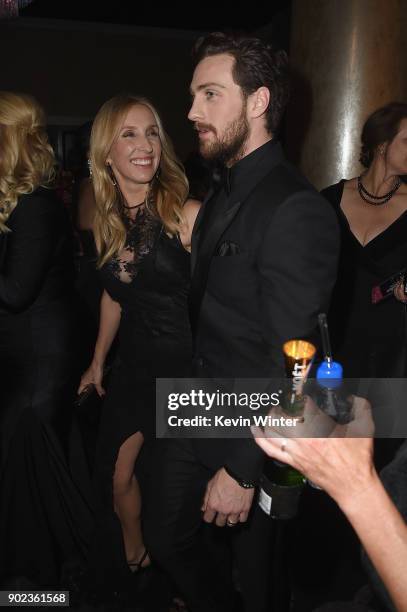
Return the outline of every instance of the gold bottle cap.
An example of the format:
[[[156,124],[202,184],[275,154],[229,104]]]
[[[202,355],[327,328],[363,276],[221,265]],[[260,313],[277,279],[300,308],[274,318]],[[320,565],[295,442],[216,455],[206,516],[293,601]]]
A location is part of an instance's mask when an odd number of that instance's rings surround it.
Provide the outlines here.
[[[283,346],[283,350],[285,355],[290,358],[296,361],[299,360],[311,360],[315,354],[316,350],[315,346],[309,342],[302,340],[291,340],[286,342]]]

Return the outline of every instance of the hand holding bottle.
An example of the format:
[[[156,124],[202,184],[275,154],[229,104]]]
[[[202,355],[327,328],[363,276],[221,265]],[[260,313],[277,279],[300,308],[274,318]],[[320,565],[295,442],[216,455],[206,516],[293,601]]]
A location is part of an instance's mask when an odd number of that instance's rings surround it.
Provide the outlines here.
[[[345,425],[336,424],[328,437],[285,437],[275,428],[268,428],[264,432],[256,428],[251,429],[257,444],[270,456],[279,461],[290,465],[328,493],[339,503],[350,495],[355,494],[363,488],[372,464],[373,440],[374,427],[371,412],[370,404],[364,399],[354,397],[354,417],[353,421]],[[315,404],[308,398],[304,413],[304,426],[308,423],[313,427]],[[358,473],[355,473],[355,465],[361,466]],[[308,414],[312,415],[311,419],[307,419]]]
[[[281,423],[280,425],[272,427],[265,427],[263,437],[274,437],[274,433],[283,438],[290,437],[300,438],[319,437],[328,437],[336,427],[337,423],[328,415],[322,410],[318,406],[309,396],[303,396],[304,407],[302,417],[298,419],[292,418],[288,421],[295,424],[287,426],[287,414],[284,409],[280,406],[273,407],[269,414],[270,417]]]

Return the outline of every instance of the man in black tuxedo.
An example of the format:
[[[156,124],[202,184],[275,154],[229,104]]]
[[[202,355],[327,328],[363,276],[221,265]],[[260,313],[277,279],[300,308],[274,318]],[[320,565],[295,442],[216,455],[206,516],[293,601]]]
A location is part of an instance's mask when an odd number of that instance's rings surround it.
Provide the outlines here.
[[[275,136],[288,99],[287,59],[284,53],[273,52],[269,46],[255,38],[242,38],[216,33],[199,40],[195,49],[195,69],[191,86],[193,101],[189,117],[198,133],[201,154],[205,159],[222,164],[224,169],[218,186],[210,191],[200,211],[193,231],[192,250],[191,320],[195,341],[195,371],[198,376],[219,378],[284,376],[282,344],[291,338],[312,338],[316,332],[318,312],[327,310],[336,272],[339,239],[335,216],[330,206],[285,158],[282,149]],[[204,521],[221,527],[227,525],[236,549],[239,582],[247,612],[262,612],[267,609],[268,551],[267,534],[271,521],[253,501],[263,464],[263,455],[252,439],[215,440],[195,439],[168,442],[161,460],[160,474],[155,476],[153,506],[147,511],[146,532],[149,551],[171,572],[192,612],[233,610],[230,574],[207,553],[208,538],[199,539]]]

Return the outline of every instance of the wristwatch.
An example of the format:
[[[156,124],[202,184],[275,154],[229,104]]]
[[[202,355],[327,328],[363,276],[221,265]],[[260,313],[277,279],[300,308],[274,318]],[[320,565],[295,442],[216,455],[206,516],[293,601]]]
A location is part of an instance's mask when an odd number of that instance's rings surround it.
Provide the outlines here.
[[[223,466],[223,467],[229,476],[235,480],[242,488],[247,489],[251,489],[256,488],[257,484],[251,481],[248,481],[241,478],[231,471],[229,467],[225,466]]]

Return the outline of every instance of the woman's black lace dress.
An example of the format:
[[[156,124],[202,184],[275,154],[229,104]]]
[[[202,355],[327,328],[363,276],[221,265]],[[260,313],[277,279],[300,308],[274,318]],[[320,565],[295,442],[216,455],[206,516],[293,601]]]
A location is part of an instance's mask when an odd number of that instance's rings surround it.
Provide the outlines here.
[[[147,448],[154,437],[155,421],[155,379],[159,377],[182,377],[190,375],[192,345],[187,303],[190,278],[190,255],[183,247],[178,236],[169,237],[160,220],[144,206],[138,209],[135,221],[125,219],[128,229],[127,242],[121,253],[104,265],[101,271],[104,287],[111,297],[121,305],[122,311],[120,324],[118,353],[103,408],[96,463],[96,489],[99,502],[97,536],[91,555],[90,566],[96,572],[92,580],[105,586],[117,584],[118,578],[127,580],[130,574],[126,562],[120,522],[113,509],[112,479],[119,449],[125,440],[138,431],[143,432]],[[142,476],[147,477],[148,464]]]

